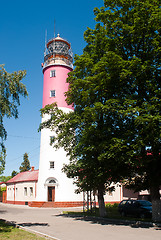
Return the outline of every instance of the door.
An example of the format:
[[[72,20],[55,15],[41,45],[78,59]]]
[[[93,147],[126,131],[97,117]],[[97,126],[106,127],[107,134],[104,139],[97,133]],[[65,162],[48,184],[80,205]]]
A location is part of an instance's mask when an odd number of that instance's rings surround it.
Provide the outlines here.
[[[48,187],[48,201],[50,202],[54,202],[55,200],[55,186],[53,187]]]
[[[2,202],[5,203],[6,203],[6,194],[7,196],[6,191],[3,191],[2,194],[3,194],[2,197]]]

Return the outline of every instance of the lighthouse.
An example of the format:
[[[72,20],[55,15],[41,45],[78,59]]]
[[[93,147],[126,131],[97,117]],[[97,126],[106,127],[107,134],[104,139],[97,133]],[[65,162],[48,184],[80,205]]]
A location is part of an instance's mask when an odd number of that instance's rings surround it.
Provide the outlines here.
[[[66,153],[63,148],[57,150],[53,148],[50,144],[51,138],[54,139],[56,133],[48,129],[42,129],[41,132],[40,156],[39,169],[39,173],[37,187],[36,201],[48,203],[47,207],[48,206],[58,207],[65,206],[77,206],[82,205],[83,198],[81,194],[76,194],[72,179],[67,178],[66,174],[62,172],[63,164],[69,164],[69,159],[66,155]],[[73,68],[73,60],[71,47],[70,43],[66,40],[60,37],[59,33],[57,36],[47,42],[45,47],[43,69],[43,107],[49,104],[56,102],[59,109],[60,109],[67,113],[74,110],[73,106],[67,105],[64,94],[68,91],[69,84],[66,81],[68,74]],[[46,115],[42,117],[42,122],[46,120],[50,116]]]

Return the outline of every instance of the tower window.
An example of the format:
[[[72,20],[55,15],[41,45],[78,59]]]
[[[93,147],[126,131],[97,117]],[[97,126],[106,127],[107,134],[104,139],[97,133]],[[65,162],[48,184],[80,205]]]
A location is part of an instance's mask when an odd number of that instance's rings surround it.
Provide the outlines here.
[[[54,161],[51,161],[50,164],[50,169],[54,169]]]
[[[50,73],[50,77],[56,77],[56,70],[51,70]]]
[[[56,95],[55,90],[51,90],[50,93],[50,97],[55,97]]]
[[[50,145],[52,145],[54,143],[55,139],[55,137],[54,136],[50,136]]]

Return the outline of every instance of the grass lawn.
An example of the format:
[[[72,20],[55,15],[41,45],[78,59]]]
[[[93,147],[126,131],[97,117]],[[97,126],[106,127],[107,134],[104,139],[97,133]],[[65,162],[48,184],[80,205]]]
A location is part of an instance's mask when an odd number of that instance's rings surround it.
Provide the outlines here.
[[[113,204],[109,204],[111,203],[107,204],[106,203],[106,208],[107,216],[104,218],[115,219],[131,220],[138,221],[136,220],[140,221],[144,221],[148,222],[150,221],[151,223],[151,219],[143,219],[132,217],[122,217],[118,211],[118,205],[117,203]],[[99,209],[97,208],[95,209],[93,209],[91,213],[91,211],[79,212],[64,212],[64,214],[73,215],[91,216],[93,216],[99,217]]]
[[[0,220],[0,240],[45,240],[47,239],[39,236],[28,232],[15,227],[7,224],[2,220]]]
[[[106,204],[107,219],[108,218],[122,218],[119,213],[118,210],[118,204]],[[79,214],[77,215],[87,216],[94,216],[99,217],[99,209],[97,208],[93,208],[91,212],[90,210],[88,211],[82,212],[84,211],[78,212],[73,212],[65,211],[64,214],[75,215]]]

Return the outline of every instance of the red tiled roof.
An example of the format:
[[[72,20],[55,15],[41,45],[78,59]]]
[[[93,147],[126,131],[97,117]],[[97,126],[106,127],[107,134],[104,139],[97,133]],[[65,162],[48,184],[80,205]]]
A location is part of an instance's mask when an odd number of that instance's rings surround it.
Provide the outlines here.
[[[2,184],[5,184],[5,182],[0,182],[0,186]]]
[[[11,183],[22,182],[37,181],[38,181],[38,176],[39,170],[35,170],[31,171],[27,171],[19,173],[11,179],[6,182],[7,183]]]

